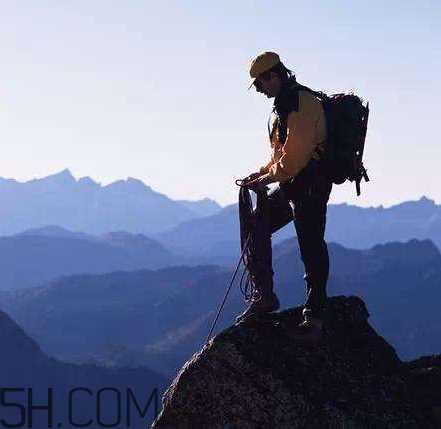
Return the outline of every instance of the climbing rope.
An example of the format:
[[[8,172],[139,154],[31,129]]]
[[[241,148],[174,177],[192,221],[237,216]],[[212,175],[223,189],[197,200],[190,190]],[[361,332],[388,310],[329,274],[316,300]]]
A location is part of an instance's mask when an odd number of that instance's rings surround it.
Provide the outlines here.
[[[245,252],[248,245],[249,240],[246,240],[246,245],[242,251],[242,253],[238,262],[234,273],[230,281],[230,283],[219,307],[215,318],[213,322],[210,330],[205,342],[205,344],[207,344],[211,338],[211,335],[214,329],[225,303],[232,286],[237,273],[243,258]]]
[[[240,229],[241,237],[241,244],[244,248],[243,244],[245,237],[249,237],[250,241],[246,247],[242,260],[244,265],[244,270],[239,285],[240,290],[246,302],[259,301],[261,298],[261,294],[256,285],[256,280],[255,278],[256,272],[255,268],[258,262],[255,250],[256,224],[258,207],[256,207],[256,211],[253,210],[253,206],[251,196],[245,180],[237,180],[236,184],[240,186],[239,199]],[[256,191],[258,192],[260,196],[263,191]]]
[[[239,198],[240,229],[241,235],[241,244],[242,252],[233,275],[219,307],[205,342],[206,345],[211,338],[213,332],[231,289],[242,261],[244,268],[240,279],[239,286],[240,290],[244,297],[246,302],[257,301],[261,299],[261,294],[256,285],[252,273],[256,271],[252,267],[256,262],[252,251],[253,245],[253,241],[256,223],[250,194],[246,179],[238,179],[234,182],[240,187]]]

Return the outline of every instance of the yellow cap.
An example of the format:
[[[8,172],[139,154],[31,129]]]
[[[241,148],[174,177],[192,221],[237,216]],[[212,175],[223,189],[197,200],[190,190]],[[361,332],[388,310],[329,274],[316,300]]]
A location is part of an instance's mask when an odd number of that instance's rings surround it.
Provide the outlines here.
[[[278,54],[273,52],[264,52],[259,55],[251,61],[249,68],[249,72],[251,79],[250,84],[248,90],[254,83],[256,78],[263,73],[267,71],[280,62],[280,58]]]

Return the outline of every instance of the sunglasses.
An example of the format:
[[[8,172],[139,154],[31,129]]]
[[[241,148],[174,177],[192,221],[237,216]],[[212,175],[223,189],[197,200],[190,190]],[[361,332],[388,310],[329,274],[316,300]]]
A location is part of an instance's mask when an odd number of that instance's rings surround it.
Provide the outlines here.
[[[256,78],[253,84],[256,89],[259,90],[263,90],[261,79],[265,81],[269,81],[271,77],[268,73],[269,72],[265,72],[261,74],[260,74],[258,78]]]

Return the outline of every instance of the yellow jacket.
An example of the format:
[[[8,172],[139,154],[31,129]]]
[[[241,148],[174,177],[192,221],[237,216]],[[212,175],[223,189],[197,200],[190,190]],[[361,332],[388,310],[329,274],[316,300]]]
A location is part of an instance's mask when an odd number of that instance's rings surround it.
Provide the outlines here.
[[[261,174],[267,174],[272,182],[278,181],[284,182],[296,176],[307,164],[311,157],[318,159],[321,152],[323,151],[326,138],[326,123],[324,111],[321,101],[315,96],[309,92],[304,90],[299,90],[299,104],[298,111],[294,111],[290,112],[287,118],[287,130],[285,142],[279,142],[277,132],[272,132],[272,137],[270,142],[272,149],[271,160],[259,170]],[[274,129],[275,121],[273,119],[271,129]]]

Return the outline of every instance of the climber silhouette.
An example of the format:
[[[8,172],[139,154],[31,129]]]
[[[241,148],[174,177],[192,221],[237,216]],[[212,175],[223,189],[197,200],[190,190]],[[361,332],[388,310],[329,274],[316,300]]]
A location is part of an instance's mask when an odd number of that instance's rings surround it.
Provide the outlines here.
[[[325,231],[327,206],[333,183],[324,173],[320,159],[326,139],[326,119],[321,101],[307,90],[292,90],[297,84],[295,75],[285,67],[275,52],[264,52],[256,57],[251,63],[249,72],[256,91],[274,99],[273,111],[268,126],[272,155],[270,161],[257,172],[250,174],[244,181],[245,187],[257,192],[257,204],[254,215],[260,226],[258,241],[250,250],[255,252],[255,257],[259,262],[251,274],[255,288],[248,300],[250,304],[244,312],[236,318],[239,323],[252,315],[271,312],[280,309],[279,301],[273,289],[273,278],[271,244],[271,235],[293,220],[296,230],[301,257],[305,268],[306,297],[302,315],[304,319],[296,328],[293,335],[300,339],[315,339],[320,337],[322,331],[327,299],[326,287],[329,273],[329,257],[326,243],[324,239]],[[242,217],[246,211],[247,199],[242,193]],[[274,182],[280,182],[267,196],[267,185]]]

